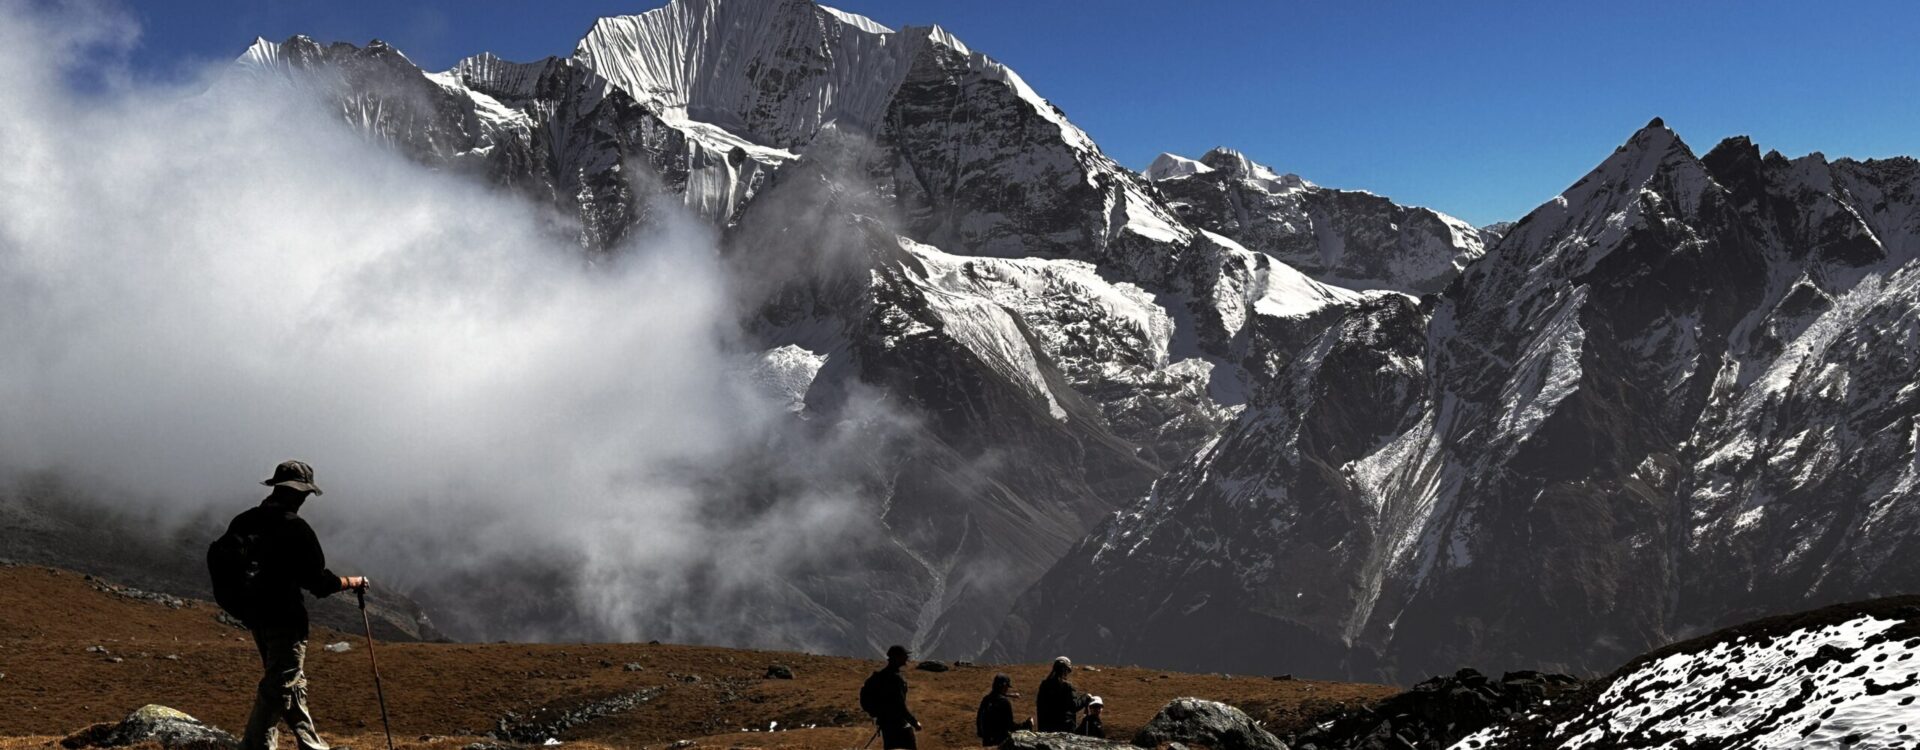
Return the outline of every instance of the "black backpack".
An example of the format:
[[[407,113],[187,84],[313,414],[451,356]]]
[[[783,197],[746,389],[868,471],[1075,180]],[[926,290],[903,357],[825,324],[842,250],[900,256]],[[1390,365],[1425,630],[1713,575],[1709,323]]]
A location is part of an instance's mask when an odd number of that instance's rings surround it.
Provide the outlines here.
[[[207,561],[215,602],[226,612],[244,622],[248,619],[255,598],[254,594],[262,578],[264,569],[258,535],[238,533],[231,527],[208,547]]]
[[[882,700],[878,694],[879,687],[878,682],[882,671],[873,672],[862,686],[859,693],[859,703],[862,710],[876,720],[881,718],[880,713]]]

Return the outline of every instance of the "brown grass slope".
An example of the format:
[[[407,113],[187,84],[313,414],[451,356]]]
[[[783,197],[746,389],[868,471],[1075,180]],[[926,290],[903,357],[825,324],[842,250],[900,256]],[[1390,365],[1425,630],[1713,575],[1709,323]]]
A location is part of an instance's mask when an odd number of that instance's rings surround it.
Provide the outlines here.
[[[591,747],[641,748],[693,738],[703,748],[845,748],[861,746],[872,730],[857,707],[857,688],[878,662],[802,654],[692,646],[633,644],[379,643],[378,654],[397,742],[405,748],[460,748],[492,729],[509,713],[533,722],[606,699],[658,687],[659,696],[631,710],[570,727],[558,739]],[[242,728],[258,673],[257,658],[245,631],[217,621],[213,604],[191,601],[178,608],[114,593],[101,583],[78,574],[40,567],[0,566],[0,750],[44,746],[91,723],[116,721],[144,703],[166,704],[233,732]],[[1077,673],[1076,684],[1107,699],[1109,736],[1127,738],[1171,698],[1193,695],[1235,704],[1284,735],[1326,709],[1378,701],[1397,691],[1386,686],[1272,679],[1267,676],[1196,675],[1103,665]],[[384,745],[364,638],[358,634],[318,628],[309,647],[310,700],[322,731],[331,741],[363,749]],[[1020,716],[1030,715],[1032,690],[1044,676],[1045,665],[963,666],[944,673],[911,672],[912,704],[926,726],[922,747],[974,747],[972,713],[995,671],[1008,671],[1025,697],[1015,702]],[[797,678],[765,679],[769,664],[787,665]],[[775,720],[783,727],[817,725],[814,729],[759,733]],[[320,645],[342,641],[354,645],[348,653],[327,653]]]

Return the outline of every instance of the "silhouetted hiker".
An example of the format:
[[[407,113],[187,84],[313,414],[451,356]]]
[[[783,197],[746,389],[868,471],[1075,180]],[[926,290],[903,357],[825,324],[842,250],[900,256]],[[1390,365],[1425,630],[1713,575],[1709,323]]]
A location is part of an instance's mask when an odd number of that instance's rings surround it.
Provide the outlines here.
[[[874,719],[882,739],[882,750],[917,750],[915,731],[922,727],[907,706],[908,683],[901,671],[911,656],[907,649],[895,644],[887,650],[888,661],[886,666],[872,673],[860,690],[860,704],[862,709]]]
[[[1098,696],[1092,696],[1089,700],[1086,710],[1086,714],[1075,731],[1080,735],[1104,739],[1105,733],[1101,717],[1104,701]]]
[[[995,676],[989,693],[981,700],[976,716],[976,733],[983,747],[998,746],[1004,743],[1016,728],[1011,697],[1018,697],[1010,693],[1011,677],[1003,673]]]
[[[1054,661],[1050,675],[1040,685],[1036,694],[1036,719],[1039,732],[1073,732],[1076,727],[1076,714],[1091,700],[1088,695],[1077,690],[1068,678],[1073,669],[1071,661],[1067,656],[1059,656]]]
[[[329,750],[329,745],[319,737],[306,703],[306,681],[303,671],[309,623],[301,588],[321,598],[343,590],[365,588],[369,582],[363,577],[339,577],[326,568],[324,553],[311,527],[297,513],[308,495],[320,495],[311,467],[299,460],[278,464],[271,478],[261,483],[274,488],[260,505],[239,514],[209,550],[209,564],[217,603],[248,626],[259,653],[264,671],[241,743],[242,750],[265,750],[276,746],[271,730],[283,719],[292,729],[300,750]]]

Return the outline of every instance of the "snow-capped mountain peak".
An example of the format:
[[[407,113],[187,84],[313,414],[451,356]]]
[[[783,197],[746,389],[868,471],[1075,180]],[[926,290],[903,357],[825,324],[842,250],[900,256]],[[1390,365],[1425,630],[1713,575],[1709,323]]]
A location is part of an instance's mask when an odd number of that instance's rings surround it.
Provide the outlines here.
[[[1150,181],[1156,181],[1205,173],[1214,171],[1212,167],[1200,161],[1169,153],[1162,152],[1150,165],[1144,173]]]
[[[1203,164],[1237,178],[1251,181],[1275,192],[1303,189],[1315,186],[1293,173],[1282,174],[1263,164],[1254,161],[1238,150],[1218,146],[1202,156],[1199,161]]]
[[[1165,153],[1150,166],[1146,174],[1184,220],[1199,227],[1231,238],[1250,249],[1269,254],[1325,283],[1359,290],[1380,289],[1416,294],[1439,291],[1490,243],[1489,236],[1457,219],[1429,209],[1403,206],[1369,192],[1323,188],[1292,173],[1282,174],[1236,150],[1220,146],[1196,160]]]

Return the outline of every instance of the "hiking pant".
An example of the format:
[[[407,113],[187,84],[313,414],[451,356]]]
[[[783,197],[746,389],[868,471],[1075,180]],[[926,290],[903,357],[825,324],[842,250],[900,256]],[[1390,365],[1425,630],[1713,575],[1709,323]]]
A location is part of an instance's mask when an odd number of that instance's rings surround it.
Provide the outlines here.
[[[283,720],[293,731],[299,750],[330,750],[330,746],[319,737],[306,703],[307,682],[303,672],[307,633],[292,628],[264,628],[251,631],[262,661],[264,673],[258,685],[255,702],[242,739],[241,750],[271,750],[275,747],[274,726]]]
[[[910,725],[903,725],[894,728],[890,728],[883,725],[880,729],[883,750],[917,750],[915,731]]]

